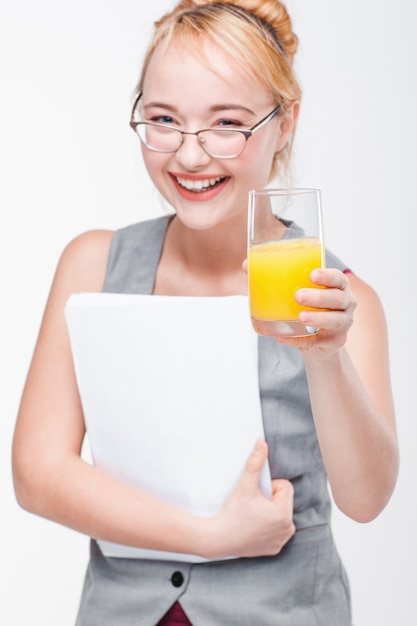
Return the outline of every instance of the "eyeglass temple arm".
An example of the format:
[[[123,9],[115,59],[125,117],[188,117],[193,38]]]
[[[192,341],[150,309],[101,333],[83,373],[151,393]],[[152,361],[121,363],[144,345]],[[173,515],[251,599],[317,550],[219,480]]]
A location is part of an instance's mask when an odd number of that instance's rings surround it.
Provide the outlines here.
[[[132,124],[135,111],[139,101],[140,100],[142,96],[142,92],[140,91],[134,102],[131,113],[130,121],[131,123],[131,125],[133,128]]]
[[[252,133],[257,131],[259,130],[270,121],[279,113],[281,109],[281,105],[278,105],[275,109],[262,120],[253,128],[251,130]]]
[[[281,105],[278,105],[275,109],[262,120],[251,129],[247,130],[243,130],[239,129],[239,132],[243,134],[245,137],[247,141],[251,135],[259,130],[278,114],[281,109]]]

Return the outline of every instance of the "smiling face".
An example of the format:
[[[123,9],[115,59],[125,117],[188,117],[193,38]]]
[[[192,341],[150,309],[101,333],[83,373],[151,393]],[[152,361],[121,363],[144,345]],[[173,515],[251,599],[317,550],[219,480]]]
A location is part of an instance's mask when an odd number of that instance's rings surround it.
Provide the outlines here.
[[[217,128],[250,129],[277,106],[271,94],[253,75],[240,73],[230,66],[222,53],[206,43],[205,52],[211,67],[221,67],[221,75],[213,71],[194,55],[188,52],[178,43],[173,42],[166,49],[159,45],[151,59],[144,79],[140,119],[169,125],[190,133],[203,129]],[[174,153],[160,153],[143,146],[144,161],[154,183],[166,200],[171,204],[180,220],[190,228],[201,229],[209,228],[229,220],[246,220],[247,198],[249,189],[264,187],[269,179],[274,153],[285,145],[290,129],[288,112],[284,120],[278,116],[250,137],[242,154],[232,159],[213,158],[204,152],[196,136],[186,134],[180,148]]]

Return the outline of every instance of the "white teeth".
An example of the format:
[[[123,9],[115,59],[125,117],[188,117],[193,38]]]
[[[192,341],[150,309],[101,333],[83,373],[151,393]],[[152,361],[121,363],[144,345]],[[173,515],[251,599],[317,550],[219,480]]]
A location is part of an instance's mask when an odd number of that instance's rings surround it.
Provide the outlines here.
[[[177,183],[188,190],[197,192],[208,189],[211,186],[213,186],[222,181],[225,177],[219,177],[207,179],[196,180],[184,179],[176,177]]]

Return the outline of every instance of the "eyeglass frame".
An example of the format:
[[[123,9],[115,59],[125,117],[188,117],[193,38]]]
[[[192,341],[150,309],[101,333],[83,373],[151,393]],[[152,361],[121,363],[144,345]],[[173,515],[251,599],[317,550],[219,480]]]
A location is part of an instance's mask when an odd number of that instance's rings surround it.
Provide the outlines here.
[[[135,133],[148,149],[157,152],[171,154],[175,153],[180,149],[184,142],[184,135],[195,135],[200,146],[208,156],[212,158],[231,159],[236,158],[242,154],[246,147],[247,141],[255,132],[259,130],[275,117],[281,111],[281,105],[277,105],[273,110],[252,127],[248,129],[220,129],[206,128],[195,132],[183,131],[167,124],[160,124],[155,122],[137,121],[133,119],[138,104],[143,94],[141,90],[135,100],[133,105],[129,124]],[[198,134],[205,132],[215,130],[218,132],[229,132],[239,133],[243,135],[245,139],[245,143],[242,149],[238,154],[231,156],[215,156],[206,151],[204,145],[204,139],[202,142]],[[174,150],[161,150],[148,146],[141,138],[137,131],[139,125],[153,126],[170,129],[180,133],[180,141],[178,147]]]

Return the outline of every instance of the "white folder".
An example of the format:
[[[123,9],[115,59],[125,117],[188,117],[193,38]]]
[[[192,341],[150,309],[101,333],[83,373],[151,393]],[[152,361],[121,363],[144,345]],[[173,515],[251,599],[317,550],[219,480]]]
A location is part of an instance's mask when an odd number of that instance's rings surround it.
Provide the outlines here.
[[[84,414],[88,438],[94,464],[113,476],[195,514],[209,517],[218,511],[238,480],[257,439],[264,438],[258,383],[257,338],[251,326],[247,298],[243,296],[211,297],[180,297],[126,294],[82,293],[70,296],[65,311],[76,373]],[[99,541],[103,554],[114,557],[199,561],[207,560],[199,556],[144,549]],[[261,474],[260,487],[268,498],[271,494],[270,474],[267,462]]]

